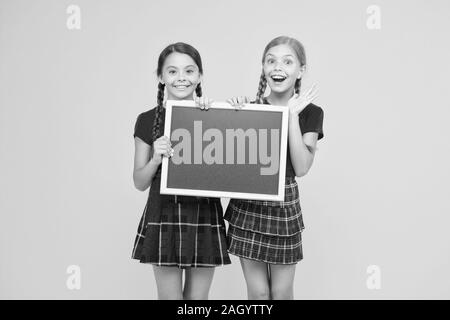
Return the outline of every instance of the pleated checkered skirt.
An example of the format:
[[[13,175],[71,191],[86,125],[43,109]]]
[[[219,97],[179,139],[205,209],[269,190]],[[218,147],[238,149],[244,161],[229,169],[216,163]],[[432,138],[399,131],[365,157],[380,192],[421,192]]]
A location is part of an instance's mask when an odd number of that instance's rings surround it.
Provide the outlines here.
[[[251,200],[231,199],[224,217],[229,223],[227,238],[228,249],[229,253],[241,257],[273,264],[294,264],[303,259],[302,240],[301,234],[305,228],[303,220],[299,197],[298,185],[294,177],[286,177],[285,186],[285,198],[283,202],[275,201],[261,201]]]
[[[231,263],[227,250],[225,224],[223,218],[223,211],[219,198],[211,198],[165,195],[160,195],[160,178],[155,178],[150,189],[148,201],[140,221],[133,249],[132,258],[138,260],[142,263],[148,263],[160,266],[175,266],[180,268],[197,267],[214,267]]]

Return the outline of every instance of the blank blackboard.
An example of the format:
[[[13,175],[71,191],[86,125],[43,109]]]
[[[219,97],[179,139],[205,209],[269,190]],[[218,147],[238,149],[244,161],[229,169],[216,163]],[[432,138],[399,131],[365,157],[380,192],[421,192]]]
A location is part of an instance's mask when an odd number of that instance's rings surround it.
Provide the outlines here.
[[[252,104],[246,104],[242,109],[238,110],[226,103],[215,103],[206,111],[196,107],[193,101],[168,101],[166,105],[165,135],[171,138],[173,147],[184,139],[172,140],[174,131],[181,128],[189,132],[191,163],[174,164],[173,158],[163,157],[161,189],[162,194],[239,198],[246,199],[279,201],[284,200],[285,166],[287,142],[287,125],[288,111],[287,107]],[[233,163],[226,163],[227,154],[231,160],[230,153],[231,148],[227,148],[227,133],[238,129],[249,130],[257,133],[256,137],[257,145],[250,145],[250,139],[245,139],[245,163],[239,164],[237,158],[238,152],[235,139]],[[203,134],[209,129],[218,129],[222,134],[223,142],[222,155],[223,163],[206,164],[201,154],[212,141],[204,141]],[[260,163],[259,153],[261,144],[265,145],[268,155],[278,155],[278,166],[275,174],[265,175],[261,174],[261,168],[266,168],[270,165]],[[271,150],[271,135],[278,130],[278,150]],[[267,132],[267,143],[260,142],[258,132]],[[250,150],[252,150],[253,158],[257,158],[257,164],[250,163]],[[258,155],[254,156],[256,148]]]

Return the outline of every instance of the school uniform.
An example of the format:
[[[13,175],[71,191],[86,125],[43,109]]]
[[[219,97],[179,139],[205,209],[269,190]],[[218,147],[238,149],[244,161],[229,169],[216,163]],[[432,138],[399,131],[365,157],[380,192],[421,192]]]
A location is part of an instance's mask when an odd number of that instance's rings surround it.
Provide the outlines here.
[[[305,227],[300,203],[298,187],[295,177],[295,172],[291,162],[289,144],[287,150],[285,186],[285,201],[266,201],[231,199],[224,217],[229,223],[227,235],[228,250],[231,254],[241,257],[273,264],[294,264],[303,259],[302,240],[301,234]],[[313,104],[308,104],[299,115],[299,123],[302,134],[308,132],[318,132],[318,140],[323,139],[323,109]],[[265,98],[263,104],[269,104]]]
[[[227,250],[225,226],[220,198],[211,198],[187,196],[164,195],[160,194],[161,174],[161,167],[160,165],[151,183],[147,201],[138,228],[131,258],[138,260],[142,263],[148,263],[160,266],[176,266],[180,268],[195,267],[214,267],[231,263]],[[134,137],[138,137],[148,144],[153,145],[152,129],[156,111],[156,107],[139,115],[135,126]],[[164,124],[165,108],[163,111],[160,133],[164,133]]]

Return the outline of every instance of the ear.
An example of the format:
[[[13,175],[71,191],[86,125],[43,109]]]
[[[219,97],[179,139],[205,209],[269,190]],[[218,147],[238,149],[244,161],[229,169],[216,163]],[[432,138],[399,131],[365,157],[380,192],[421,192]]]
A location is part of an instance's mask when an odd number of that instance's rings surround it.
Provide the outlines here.
[[[164,84],[164,81],[162,80],[162,76],[158,76],[158,79],[159,83]]]
[[[300,67],[300,71],[298,76],[297,79],[301,79],[301,78],[304,73],[306,69],[306,66],[304,65]]]

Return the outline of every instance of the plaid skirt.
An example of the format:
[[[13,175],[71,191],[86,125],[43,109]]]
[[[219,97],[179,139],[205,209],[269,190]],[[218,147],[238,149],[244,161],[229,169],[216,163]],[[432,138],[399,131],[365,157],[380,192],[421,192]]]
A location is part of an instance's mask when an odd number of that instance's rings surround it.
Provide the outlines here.
[[[151,186],[147,203],[140,221],[131,257],[138,260],[142,263],[148,263],[160,266],[175,266],[180,268],[197,267],[214,267],[231,263],[227,250],[225,224],[223,218],[223,211],[219,198],[212,198],[166,195],[160,195],[160,179],[155,178]]]
[[[231,199],[224,218],[229,222],[227,237],[228,251],[232,254],[241,257],[273,264],[294,264],[303,259],[302,242],[301,232],[305,229],[303,220],[299,197],[298,185],[294,177],[286,177],[285,186],[285,200],[281,202],[277,201],[266,201]]]

